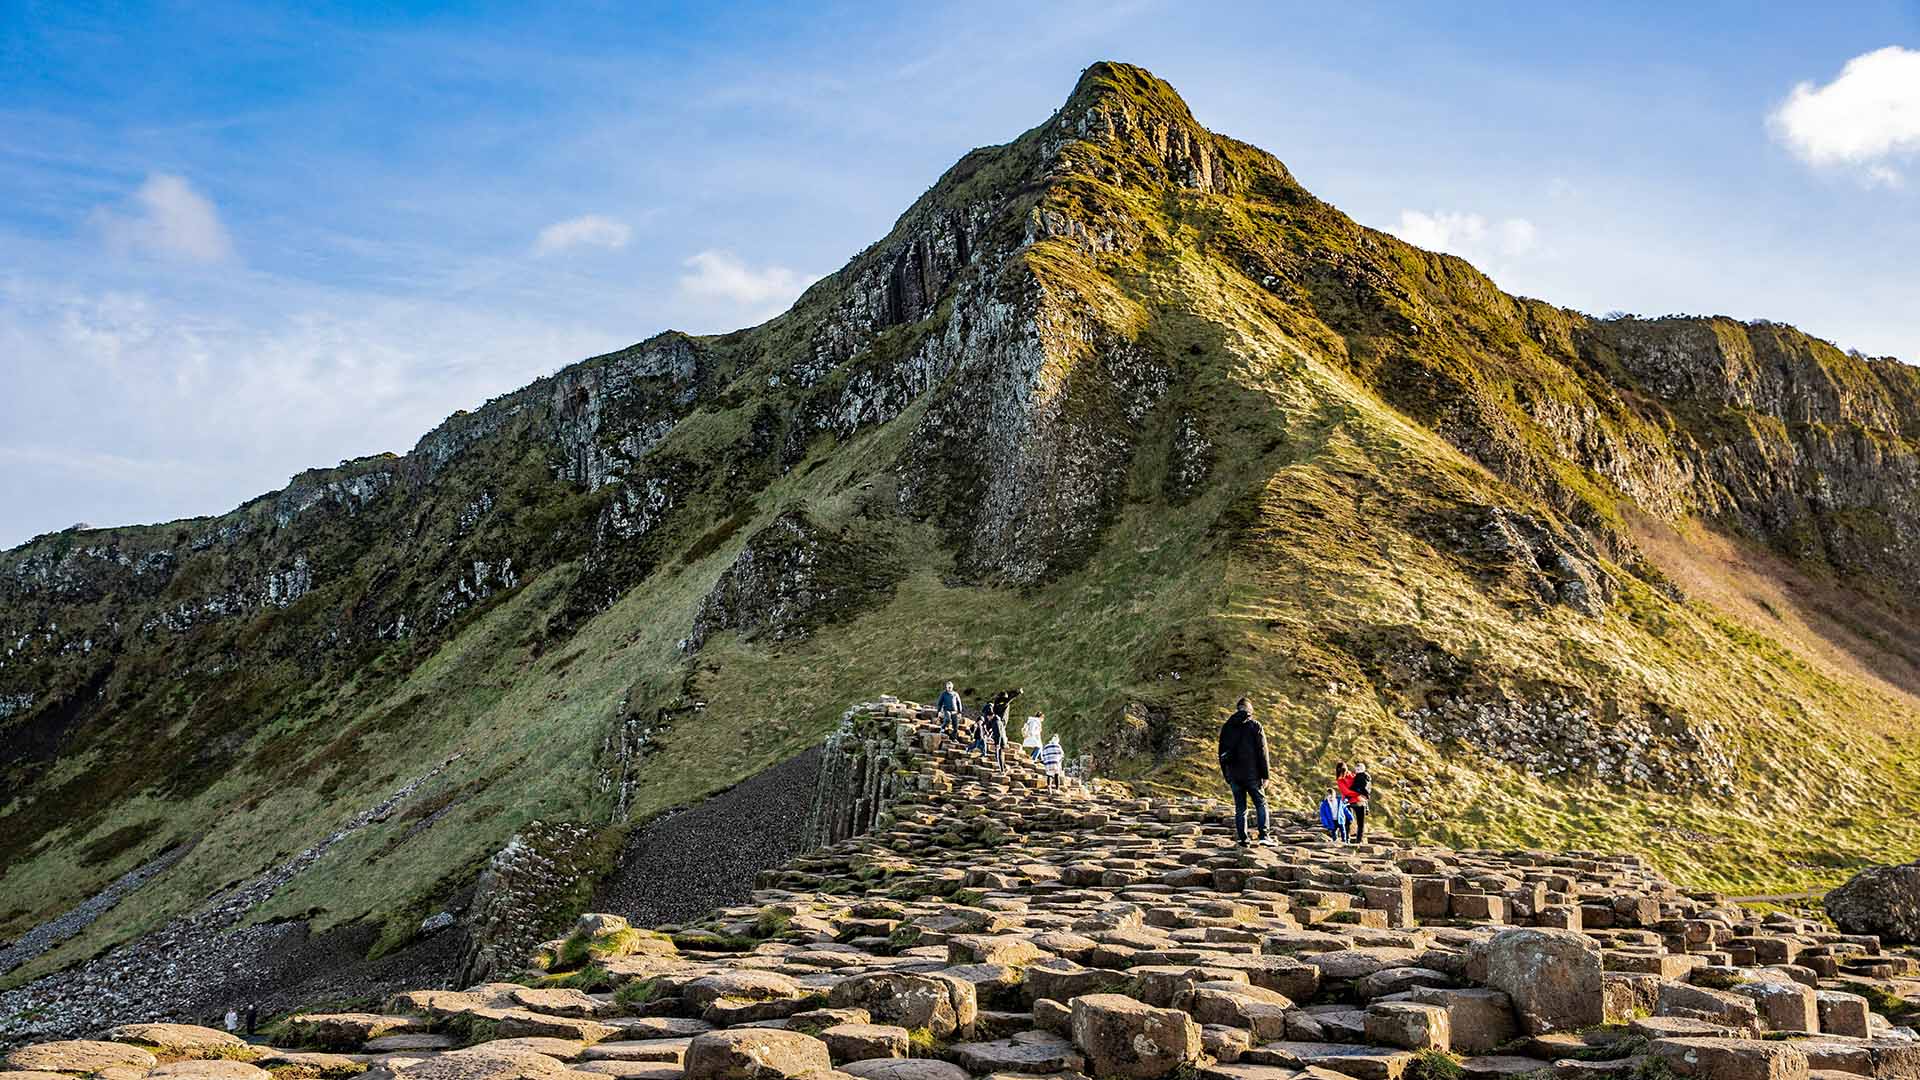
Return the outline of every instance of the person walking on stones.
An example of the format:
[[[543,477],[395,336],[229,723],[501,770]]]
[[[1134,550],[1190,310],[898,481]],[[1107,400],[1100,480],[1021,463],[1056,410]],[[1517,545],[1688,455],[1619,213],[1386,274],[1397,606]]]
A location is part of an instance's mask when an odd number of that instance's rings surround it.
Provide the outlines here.
[[[941,733],[950,737],[958,739],[962,704],[960,696],[956,691],[952,682],[948,681],[938,699],[936,707],[938,713]]]
[[[224,1015],[224,1028],[228,1034],[237,1034],[240,1026],[240,1018],[237,1010],[230,1007]]]
[[[1031,760],[1038,761],[1043,747],[1042,733],[1044,722],[1044,713],[1037,713],[1026,718],[1023,729],[1023,747],[1028,750]]]
[[[1253,718],[1249,698],[1241,697],[1236,704],[1235,710],[1223,725],[1219,736],[1218,755],[1221,771],[1233,794],[1235,807],[1234,820],[1236,844],[1247,845],[1246,812],[1248,800],[1254,805],[1260,842],[1268,840],[1269,816],[1263,788],[1269,777],[1268,750],[1261,725]]]
[[[249,1003],[246,1008],[244,1018],[245,1033],[250,1036],[257,1034],[259,1007],[257,1003]]]
[[[1064,750],[1056,733],[1040,750],[1038,759],[1045,772],[1048,791],[1064,790]]]
[[[1004,770],[1006,746],[1008,741],[1007,720],[1008,705],[1003,702],[994,711],[989,730],[989,736],[993,745],[996,769]]]
[[[1358,763],[1354,769],[1349,787],[1353,793],[1350,805],[1354,820],[1353,843],[1364,843],[1367,813],[1369,805],[1370,775],[1368,768],[1365,763]]]

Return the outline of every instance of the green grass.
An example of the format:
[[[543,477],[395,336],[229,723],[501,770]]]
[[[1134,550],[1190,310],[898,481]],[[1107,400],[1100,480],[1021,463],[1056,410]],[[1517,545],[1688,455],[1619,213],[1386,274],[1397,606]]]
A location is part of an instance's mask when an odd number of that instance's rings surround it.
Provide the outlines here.
[[[1424,1049],[1416,1052],[1407,1073],[1415,1080],[1461,1080],[1466,1075],[1460,1057],[1447,1051],[1436,1049]]]

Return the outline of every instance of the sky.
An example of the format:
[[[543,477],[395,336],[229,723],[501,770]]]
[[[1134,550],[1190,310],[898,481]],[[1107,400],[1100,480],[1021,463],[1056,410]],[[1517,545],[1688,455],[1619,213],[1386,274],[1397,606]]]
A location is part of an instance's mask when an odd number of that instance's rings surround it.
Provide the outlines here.
[[[0,549],[79,522],[104,526],[221,513],[309,468],[379,451],[403,452],[440,420],[572,362],[673,328],[709,333],[760,322],[871,242],[960,155],[1043,122],[1093,60],[1136,62],[1173,83],[1205,126],[1273,151],[1308,188],[1364,223],[1471,259],[1506,289],[1594,313],[1707,313],[1788,321],[1848,349],[1920,360],[1920,3],[1712,5],[1030,3],[758,5],[500,4],[0,3]]]

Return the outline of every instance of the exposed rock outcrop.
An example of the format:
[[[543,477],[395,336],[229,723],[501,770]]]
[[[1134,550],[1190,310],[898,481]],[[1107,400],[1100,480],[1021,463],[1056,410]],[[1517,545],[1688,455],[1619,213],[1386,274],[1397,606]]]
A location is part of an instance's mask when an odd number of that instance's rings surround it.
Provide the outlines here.
[[[1887,944],[1920,944],[1920,861],[1901,865],[1870,868],[1860,872],[1824,897],[1824,907],[1837,926],[1847,933],[1876,935]]]

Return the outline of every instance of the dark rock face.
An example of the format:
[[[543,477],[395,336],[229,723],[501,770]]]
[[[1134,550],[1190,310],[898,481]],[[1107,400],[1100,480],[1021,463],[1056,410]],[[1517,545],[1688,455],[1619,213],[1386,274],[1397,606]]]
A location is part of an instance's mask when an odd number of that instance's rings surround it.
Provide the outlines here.
[[[1846,933],[1879,935],[1883,944],[1892,945],[1920,943],[1920,861],[1901,865],[1872,868],[1859,873],[1825,896],[1824,907],[1837,926]]]
[[[469,915],[470,941],[461,971],[460,986],[485,981],[492,975],[513,970],[536,944],[562,931],[585,896],[582,890],[598,867],[593,846],[599,830],[585,824],[568,822],[532,822],[523,828],[493,857],[479,877]]]
[[[820,625],[848,618],[894,584],[900,569],[885,541],[848,532],[833,534],[820,529],[804,511],[789,511],[749,538],[743,551],[721,576],[696,613],[685,647],[695,651],[714,634],[731,628],[750,638],[764,637],[774,641],[799,639]]]

